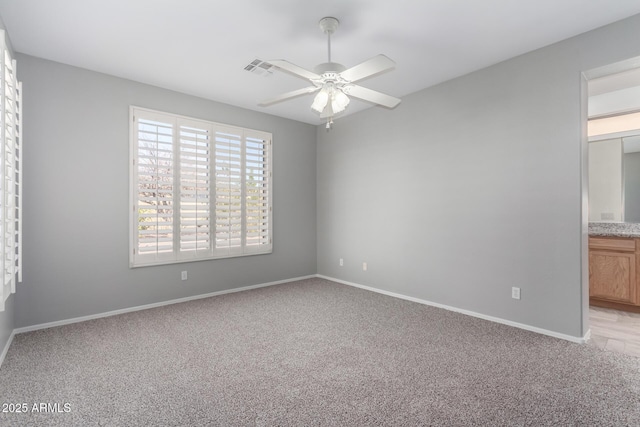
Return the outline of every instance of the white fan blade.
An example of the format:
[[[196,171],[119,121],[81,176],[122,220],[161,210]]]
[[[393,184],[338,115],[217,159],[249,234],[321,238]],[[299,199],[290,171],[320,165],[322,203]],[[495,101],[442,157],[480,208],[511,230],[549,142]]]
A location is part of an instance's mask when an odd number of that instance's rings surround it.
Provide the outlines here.
[[[300,67],[285,60],[271,60],[266,62],[281,70],[289,73],[295,76],[310,80],[315,80],[321,78],[321,76],[313,72]]]
[[[277,103],[295,98],[303,95],[310,94],[319,90],[321,88],[313,86],[292,91],[282,94],[278,96],[261,102],[258,106],[264,107],[272,105]]]
[[[394,61],[384,55],[381,54],[374,57],[348,69],[340,73],[341,77],[350,82],[354,82],[392,70],[396,65]]]
[[[391,109],[396,107],[401,101],[401,99],[357,85],[349,85],[344,87],[343,86],[343,91],[348,95],[365,101],[383,106]]]

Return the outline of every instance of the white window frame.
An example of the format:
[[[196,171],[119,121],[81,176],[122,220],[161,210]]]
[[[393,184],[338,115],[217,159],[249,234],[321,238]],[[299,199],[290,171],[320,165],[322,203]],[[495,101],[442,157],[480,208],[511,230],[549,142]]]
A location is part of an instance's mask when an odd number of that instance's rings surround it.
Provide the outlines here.
[[[17,282],[22,282],[22,158],[23,153],[22,140],[22,84],[17,79],[16,71],[17,67],[16,60],[12,58],[6,42],[6,34],[4,30],[0,30],[0,242],[0,267],[3,279],[0,288],[0,311],[5,310],[5,303],[10,294],[15,293]]]
[[[272,177],[272,133],[244,128],[138,107],[130,106],[130,268],[271,253],[273,248]],[[152,155],[145,154],[139,130],[152,122],[167,123],[158,127],[157,140],[164,139],[169,142],[158,143],[155,163]],[[146,161],[158,174],[151,195],[158,197],[161,192],[167,208],[157,208],[158,203],[139,193],[139,184],[148,180],[150,169],[142,166]],[[150,229],[165,220],[172,233],[144,230],[148,236],[155,236],[157,243],[144,246],[140,225],[151,216]],[[261,196],[249,197],[248,183],[253,183],[253,193]],[[249,174],[248,166],[258,164],[253,168]],[[197,213],[201,204],[204,214]],[[256,157],[250,155],[257,152],[262,154]],[[234,203],[224,203],[232,198]],[[167,182],[161,184],[162,176]],[[145,199],[149,204],[145,210]],[[160,169],[168,173],[161,174]],[[225,145],[228,149],[225,156]]]

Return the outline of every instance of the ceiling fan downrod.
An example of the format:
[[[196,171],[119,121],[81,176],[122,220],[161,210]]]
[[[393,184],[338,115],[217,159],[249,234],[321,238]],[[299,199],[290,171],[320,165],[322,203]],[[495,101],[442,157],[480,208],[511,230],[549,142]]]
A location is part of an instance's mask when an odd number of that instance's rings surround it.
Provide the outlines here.
[[[331,63],[331,35],[336,31],[339,26],[339,19],[332,17],[323,17],[319,22],[319,26],[322,31],[327,34],[328,54],[328,63]]]

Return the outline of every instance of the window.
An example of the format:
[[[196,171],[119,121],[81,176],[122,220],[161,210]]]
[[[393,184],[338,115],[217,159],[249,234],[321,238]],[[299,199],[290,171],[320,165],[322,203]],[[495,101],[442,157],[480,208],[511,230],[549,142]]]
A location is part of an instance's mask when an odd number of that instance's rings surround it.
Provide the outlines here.
[[[0,261],[3,279],[0,294],[0,311],[4,310],[4,303],[11,293],[15,292],[16,282],[22,282],[22,152],[21,123],[22,115],[21,82],[17,82],[16,71],[16,61],[12,59],[6,44],[5,32],[0,29],[0,240]]]
[[[132,158],[131,181],[131,254],[130,263],[132,267],[268,253],[272,252],[271,165],[271,134],[264,132],[199,120],[135,107],[131,107],[131,154]]]

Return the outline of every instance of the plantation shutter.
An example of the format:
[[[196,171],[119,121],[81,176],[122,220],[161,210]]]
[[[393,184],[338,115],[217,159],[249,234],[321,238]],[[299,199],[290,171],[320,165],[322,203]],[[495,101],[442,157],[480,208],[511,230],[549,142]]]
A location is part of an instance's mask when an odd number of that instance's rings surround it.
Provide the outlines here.
[[[246,206],[245,213],[246,235],[245,249],[247,253],[262,251],[267,247],[271,247],[271,201],[270,187],[271,175],[270,152],[270,135],[254,132],[247,132],[245,136],[245,191]]]
[[[143,262],[149,262],[173,259],[174,241],[174,171],[175,165],[174,142],[175,124],[161,115],[147,114],[135,116],[135,136],[136,144],[134,156],[135,179],[135,199],[136,237],[135,260]]]
[[[179,123],[180,141],[180,228],[179,239],[181,258],[186,259],[211,254],[211,248],[211,148],[211,127],[204,123],[181,119]]]
[[[132,207],[131,226],[131,267],[139,266],[267,253],[272,251],[271,174],[271,134],[132,107],[131,151],[132,155],[131,201]]]
[[[15,165],[16,169],[15,176],[16,180],[15,185],[16,192],[15,197],[15,210],[16,214],[15,223],[16,224],[15,233],[17,257],[15,264],[17,272],[17,281],[22,283],[22,227],[23,229],[22,220],[23,215],[22,192],[23,194],[22,177],[22,149],[22,82],[16,81],[16,90],[15,129],[15,148],[14,152],[15,156]],[[12,292],[15,292],[15,280],[13,283]]]
[[[3,279],[2,284],[2,292],[0,299],[0,310],[4,310],[4,303],[10,294],[16,292],[16,281],[22,281],[22,142],[21,134],[22,120],[21,83],[17,81],[16,72],[16,61],[12,59],[6,46],[5,33],[1,30],[0,75],[0,131],[1,135],[0,154],[0,232],[1,239],[0,250],[0,261]]]
[[[215,254],[220,255],[242,254],[242,220],[243,198],[243,185],[242,181],[243,171],[243,154],[242,133],[232,127],[215,127],[215,166],[216,170],[215,201],[216,218],[215,231]]]

